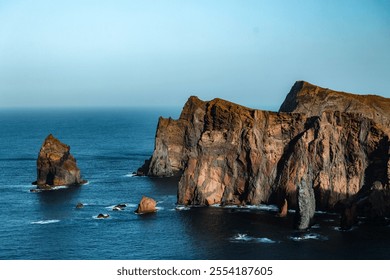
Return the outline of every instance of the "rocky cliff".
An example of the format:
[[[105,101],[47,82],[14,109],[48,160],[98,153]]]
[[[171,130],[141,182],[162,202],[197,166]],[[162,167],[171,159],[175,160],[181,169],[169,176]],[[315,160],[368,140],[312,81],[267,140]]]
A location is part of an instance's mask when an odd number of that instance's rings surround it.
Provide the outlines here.
[[[50,134],[45,140],[40,150],[37,161],[37,181],[32,183],[37,185],[39,189],[50,189],[55,186],[60,186],[79,185],[85,183],[85,181],[81,179],[79,167],[78,169],[75,158],[70,153],[70,147],[60,141]]]
[[[154,154],[137,173],[152,176],[181,176],[178,188],[178,203],[189,205],[234,204],[238,205],[247,204],[276,203],[281,207],[281,215],[285,215],[287,207],[296,210],[296,225],[300,230],[310,226],[315,210],[337,210],[343,214],[343,227],[352,226],[355,217],[362,213],[367,216],[380,217],[388,216],[390,212],[388,189],[390,176],[389,141],[390,100],[377,96],[365,96],[343,93],[321,88],[305,82],[296,82],[278,113],[251,109],[220,99],[204,102],[193,96],[188,99],[178,120],[160,118],[157,129]],[[372,194],[374,189],[377,195],[376,201],[383,201],[379,210],[373,210]]]

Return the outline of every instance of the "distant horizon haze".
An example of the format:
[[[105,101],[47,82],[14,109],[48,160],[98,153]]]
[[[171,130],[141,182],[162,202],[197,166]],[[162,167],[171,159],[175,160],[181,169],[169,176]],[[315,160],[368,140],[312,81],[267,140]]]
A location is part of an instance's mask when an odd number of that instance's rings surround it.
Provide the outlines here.
[[[182,108],[189,96],[196,95],[204,101],[219,97],[248,107],[276,111],[295,82],[301,80],[333,90],[359,94],[373,94],[390,98],[390,2],[382,0],[372,1],[357,0],[325,1],[294,0],[290,1],[237,1],[233,0],[195,1],[164,0],[160,1],[141,0],[95,1],[88,0],[52,1],[47,0],[25,1],[0,1],[0,108],[45,108],[152,107]]]

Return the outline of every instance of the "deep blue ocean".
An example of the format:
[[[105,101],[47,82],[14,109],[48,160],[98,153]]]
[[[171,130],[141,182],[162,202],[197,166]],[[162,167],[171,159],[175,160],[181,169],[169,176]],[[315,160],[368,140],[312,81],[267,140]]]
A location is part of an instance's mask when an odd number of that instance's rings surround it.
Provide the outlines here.
[[[349,231],[339,231],[339,216],[329,213],[317,213],[317,223],[308,232],[298,232],[293,229],[293,211],[284,219],[275,217],[277,209],[273,206],[262,205],[243,208],[200,207],[188,208],[176,204],[176,179],[135,177],[131,175],[153,152],[155,132],[159,115],[177,118],[181,109],[130,109],[1,109],[0,117],[0,259],[36,259],[40,260],[85,259],[241,259],[390,259],[390,227],[368,225],[363,218],[358,225]],[[31,182],[36,181],[36,161],[39,150],[46,136],[51,133],[63,142],[69,145],[87,184],[77,188],[65,188],[47,192],[31,193]],[[143,195],[149,196],[158,201],[158,213],[146,215],[137,215],[133,212]],[[124,211],[113,211],[112,207],[120,203],[128,204]],[[110,214],[109,219],[95,219],[99,213]],[[80,202],[86,205],[81,210],[74,207]]]

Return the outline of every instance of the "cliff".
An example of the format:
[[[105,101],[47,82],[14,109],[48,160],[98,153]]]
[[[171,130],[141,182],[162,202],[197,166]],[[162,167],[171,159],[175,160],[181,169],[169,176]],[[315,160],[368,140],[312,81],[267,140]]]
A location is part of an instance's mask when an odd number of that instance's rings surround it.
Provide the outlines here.
[[[390,173],[389,148],[389,124],[390,100],[379,96],[361,96],[333,91],[315,86],[305,82],[296,82],[278,113],[251,109],[220,99],[204,102],[193,96],[188,99],[178,120],[160,118],[157,128],[154,153],[149,161],[139,170],[139,174],[151,176],[181,176],[178,187],[178,203],[188,205],[234,204],[239,205],[248,204],[275,203],[280,206],[284,215],[287,207],[296,210],[296,227],[302,230],[310,226],[315,210],[337,210],[343,214],[343,227],[350,227],[358,214],[375,217],[389,216],[390,210],[388,189]],[[369,201],[374,189],[378,196],[377,201],[384,201],[379,210],[373,210],[373,203]]]
[[[79,167],[78,169],[75,158],[70,153],[70,147],[60,141],[52,135],[50,133],[45,140],[40,150],[37,161],[37,181],[33,183],[37,185],[39,189],[50,189],[55,186],[60,186],[79,185],[85,183],[85,181],[81,179]]]

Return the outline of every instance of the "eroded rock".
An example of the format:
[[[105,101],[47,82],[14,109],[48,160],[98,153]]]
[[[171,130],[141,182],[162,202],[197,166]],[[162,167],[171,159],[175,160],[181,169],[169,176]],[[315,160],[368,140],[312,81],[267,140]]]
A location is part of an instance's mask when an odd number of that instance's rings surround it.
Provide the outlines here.
[[[143,196],[140,202],[136,211],[135,212],[139,214],[152,213],[157,211],[156,206],[157,202],[153,199],[145,196]]]
[[[40,150],[37,161],[37,181],[32,184],[37,184],[37,188],[44,190],[49,190],[56,186],[64,186],[79,185],[84,183],[87,181],[82,180],[79,169],[77,166],[75,158],[70,154],[70,148],[68,145],[64,144],[50,134],[45,140]]]
[[[335,210],[341,202],[370,188],[374,181],[380,181],[387,188],[389,184],[389,143],[388,122],[390,118],[390,100],[382,97],[374,96],[359,96],[323,89],[305,82],[296,82],[278,113],[252,109],[219,99],[204,102],[194,96],[189,98],[178,120],[160,118],[156,133],[155,148],[152,156],[142,168],[144,176],[181,176],[178,188],[178,203],[185,205],[271,204],[284,205],[297,210],[296,225],[300,230],[309,227],[314,215],[315,210]],[[389,215],[390,209],[386,208],[374,212]]]

